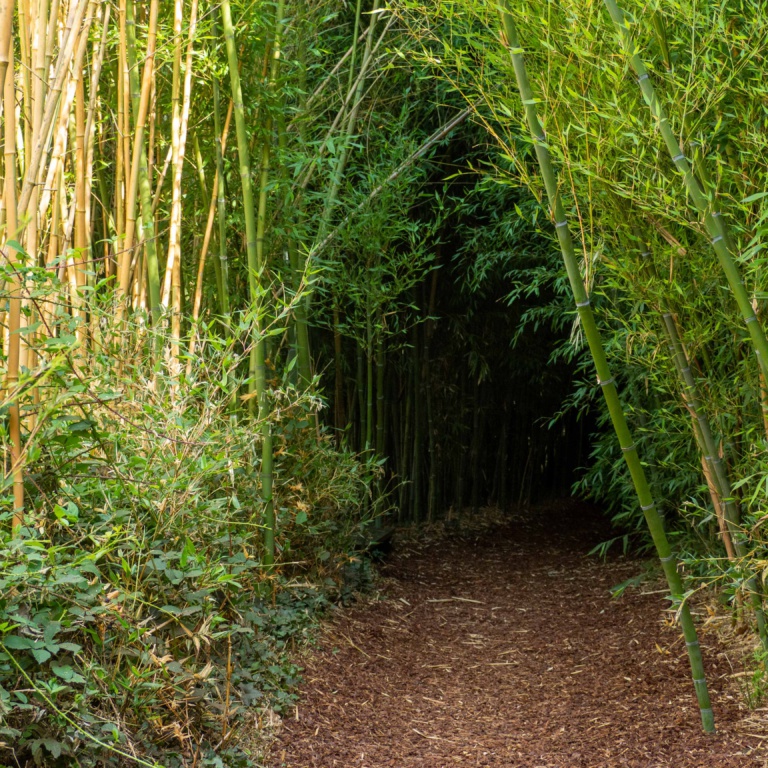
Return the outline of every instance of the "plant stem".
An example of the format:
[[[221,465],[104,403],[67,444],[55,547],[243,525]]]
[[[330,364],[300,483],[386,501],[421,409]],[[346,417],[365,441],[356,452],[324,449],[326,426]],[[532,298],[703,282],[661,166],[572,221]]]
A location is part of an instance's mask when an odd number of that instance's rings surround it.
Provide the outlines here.
[[[536,100],[529,82],[516,27],[511,13],[509,0],[504,0],[501,10],[502,26],[511,57],[519,91],[545,187],[552,216],[578,314],[595,366],[599,383],[647,524],[669,585],[673,601],[678,609],[679,619],[685,639],[704,732],[714,732],[715,726],[696,629],[684,592],[676,561],[668,540],[624,413],[580,272],[562,200],[559,192],[556,172],[551,159],[544,132],[537,113]]]

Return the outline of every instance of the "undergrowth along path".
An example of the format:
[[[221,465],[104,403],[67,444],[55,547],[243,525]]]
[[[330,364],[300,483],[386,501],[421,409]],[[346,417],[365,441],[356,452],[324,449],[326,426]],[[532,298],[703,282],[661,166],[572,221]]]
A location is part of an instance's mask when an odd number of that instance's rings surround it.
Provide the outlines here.
[[[318,650],[308,660],[301,698],[294,716],[286,716],[273,749],[270,766],[293,768],[401,768],[463,765],[526,768],[662,768],[729,768],[765,765],[764,739],[745,732],[731,665],[711,632],[701,639],[713,695],[718,733],[707,737],[701,730],[682,639],[664,611],[663,595],[648,587],[611,599],[610,588],[643,570],[638,560],[620,559],[602,563],[585,555],[605,534],[588,505],[568,500],[532,510],[527,517],[479,534],[403,547],[386,567],[385,599],[343,610],[330,624]]]

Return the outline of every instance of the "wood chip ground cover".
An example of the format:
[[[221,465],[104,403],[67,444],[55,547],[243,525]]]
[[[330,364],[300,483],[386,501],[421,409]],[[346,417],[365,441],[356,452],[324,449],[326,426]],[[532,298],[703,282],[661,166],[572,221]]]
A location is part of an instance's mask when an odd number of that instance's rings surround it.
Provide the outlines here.
[[[745,733],[746,714],[733,685],[734,669],[713,634],[702,640],[719,733],[709,738],[701,732],[681,636],[665,617],[663,595],[628,591],[620,600],[610,598],[610,587],[638,573],[642,565],[635,560],[596,561],[585,554],[604,535],[588,506],[569,501],[538,509],[528,518],[473,536],[404,547],[385,567],[384,599],[342,611],[331,623],[318,649],[307,661],[301,699],[294,716],[285,718],[272,748],[270,768],[402,768],[464,765],[527,768],[662,768],[730,768],[766,765],[765,737]]]

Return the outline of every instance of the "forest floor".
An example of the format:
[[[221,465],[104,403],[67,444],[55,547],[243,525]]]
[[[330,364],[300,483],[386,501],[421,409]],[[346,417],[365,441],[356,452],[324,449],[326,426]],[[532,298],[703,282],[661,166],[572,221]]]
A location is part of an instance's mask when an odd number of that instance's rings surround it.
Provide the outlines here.
[[[607,534],[588,505],[570,501],[548,504],[502,526],[452,537],[403,544],[383,569],[382,597],[339,611],[327,626],[318,648],[307,657],[301,696],[295,713],[287,714],[277,732],[268,766],[295,768],[437,768],[454,765],[529,768],[662,768],[723,768],[766,765],[768,737],[757,728],[762,712],[748,713],[740,700],[736,665],[713,631],[703,633],[702,643],[718,729],[715,737],[702,734],[683,641],[665,613],[662,585],[655,580],[612,599],[611,587],[643,571],[643,561],[620,558],[602,562],[585,554]]]

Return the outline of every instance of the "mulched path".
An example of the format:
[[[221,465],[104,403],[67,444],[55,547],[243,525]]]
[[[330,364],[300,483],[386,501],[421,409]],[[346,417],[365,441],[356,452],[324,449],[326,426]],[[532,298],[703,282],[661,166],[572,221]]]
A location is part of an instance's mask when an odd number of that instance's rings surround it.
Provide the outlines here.
[[[695,768],[723,768],[765,765],[764,740],[744,733],[738,722],[743,716],[731,678],[734,672],[712,635],[702,640],[719,733],[711,738],[701,733],[684,645],[664,614],[663,596],[631,589],[620,599],[610,598],[610,588],[643,570],[639,561],[618,559],[604,564],[584,556],[604,535],[590,506],[569,500],[533,510],[528,517],[480,534],[403,547],[385,567],[384,599],[339,611],[306,666],[302,695],[296,713],[285,717],[272,751],[270,766],[293,768],[437,768],[454,765],[529,768]]]

